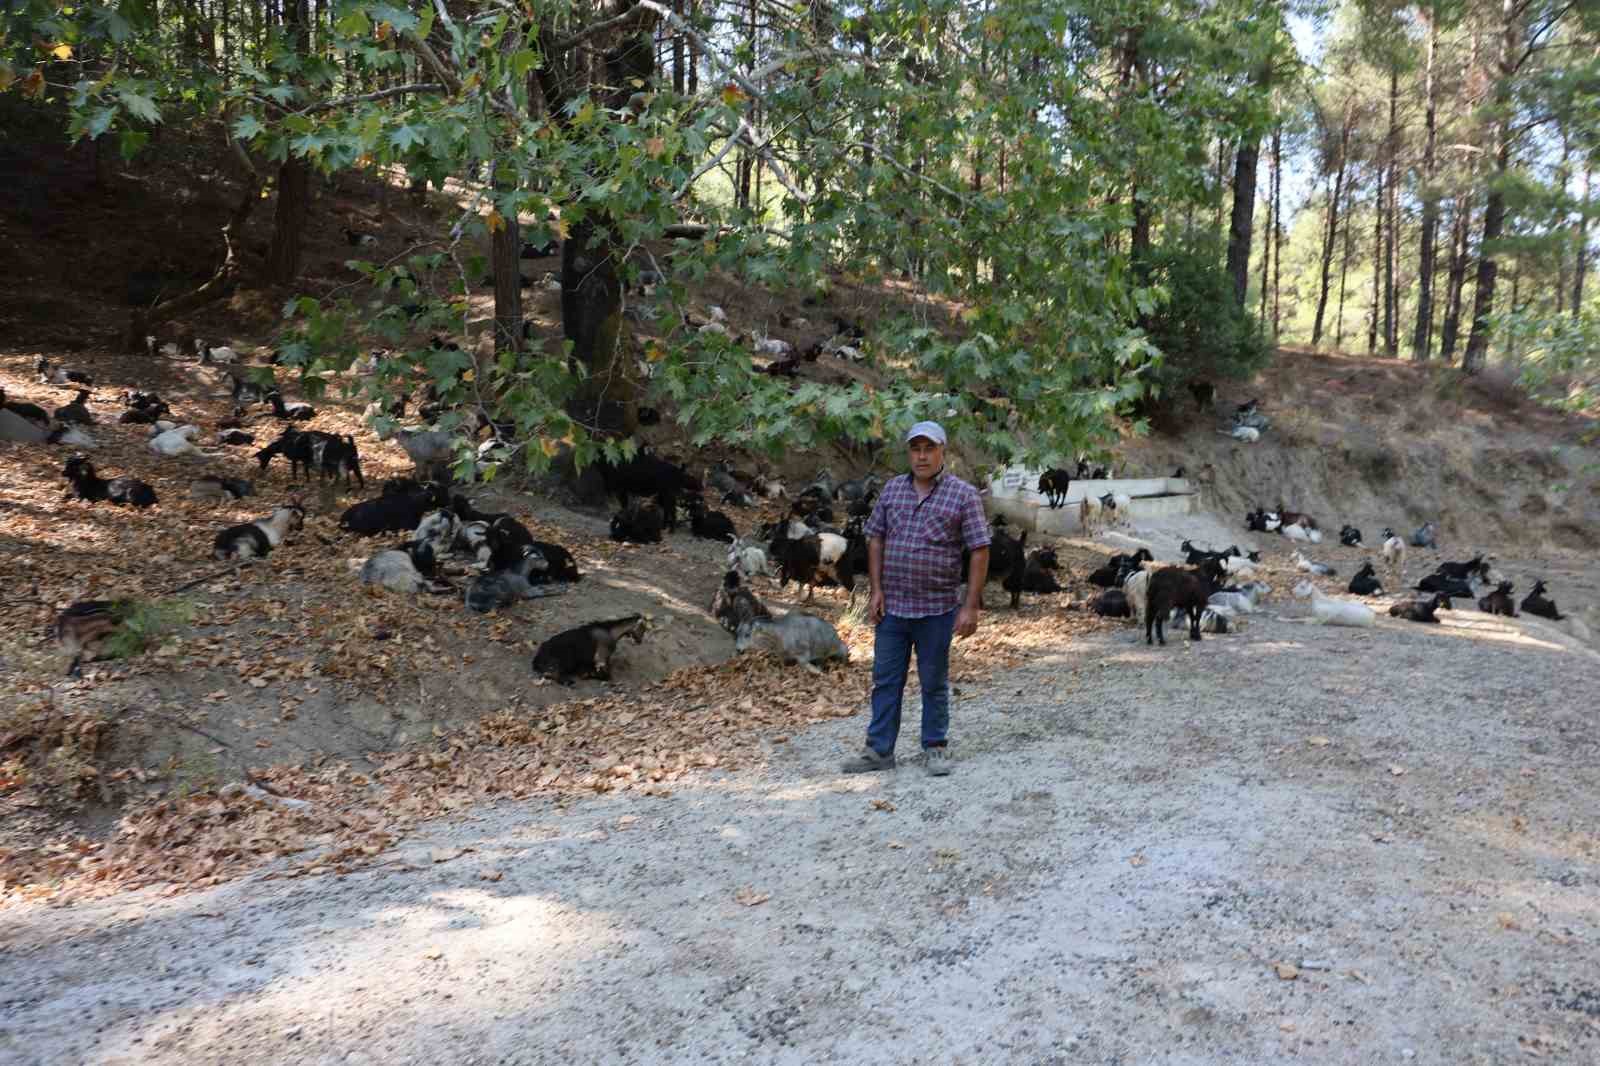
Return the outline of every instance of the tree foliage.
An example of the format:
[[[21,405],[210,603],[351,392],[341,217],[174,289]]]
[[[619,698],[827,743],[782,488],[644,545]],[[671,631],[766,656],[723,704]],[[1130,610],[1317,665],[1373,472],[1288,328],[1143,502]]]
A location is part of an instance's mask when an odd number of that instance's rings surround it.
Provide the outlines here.
[[[371,283],[366,294],[289,300],[281,349],[315,393],[377,340],[393,349],[375,380],[395,387],[420,370],[450,399],[476,402],[517,426],[517,450],[534,467],[571,446],[579,462],[627,447],[586,398],[669,405],[698,441],[721,440],[771,452],[833,440],[882,441],[916,418],[938,416],[1000,458],[1064,459],[1105,445],[1113,412],[1127,411],[1151,384],[1182,330],[1153,341],[1140,327],[1166,292],[1135,268],[1142,237],[1210,209],[1223,190],[1210,171],[1211,146],[1265,128],[1271,100],[1259,76],[1263,40],[1282,33],[1276,5],[1240,0],[1198,9],[1157,0],[1021,0],[1017,3],[898,0],[866,7],[763,8],[760,27],[741,22],[741,9],[705,1],[691,18],[656,0],[386,3],[345,0],[320,6],[312,33],[241,4],[226,27],[177,5],[25,1],[0,14],[1,81],[67,105],[71,137],[112,138],[131,156],[160,122],[214,118],[251,171],[270,185],[272,167],[297,158],[318,171],[399,174],[459,191],[464,205],[444,236],[392,261],[355,263]],[[789,384],[755,372],[745,349],[681,325],[696,284],[715,272],[773,288],[821,289],[839,271],[866,281],[901,278],[962,309],[955,323],[915,314],[876,323],[867,347],[889,382],[881,388]],[[430,349],[424,339],[434,330],[466,333],[467,283],[484,272],[490,235],[519,221],[529,242],[564,241],[564,345],[527,345],[503,332],[494,348]],[[783,191],[777,198],[718,197],[713,176],[732,154]],[[655,65],[654,40],[687,42],[699,76],[682,90]],[[649,267],[668,277],[649,298],[627,296],[627,283]]]

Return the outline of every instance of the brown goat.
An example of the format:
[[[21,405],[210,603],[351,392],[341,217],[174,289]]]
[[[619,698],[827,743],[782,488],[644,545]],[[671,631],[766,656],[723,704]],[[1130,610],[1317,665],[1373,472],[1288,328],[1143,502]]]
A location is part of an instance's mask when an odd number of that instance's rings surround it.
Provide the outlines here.
[[[1176,608],[1184,608],[1190,616],[1190,636],[1193,641],[1201,640],[1200,620],[1209,596],[1211,583],[1204,574],[1196,571],[1172,567],[1156,571],[1149,580],[1148,603],[1145,620],[1147,645],[1152,643],[1152,629],[1160,644],[1165,646],[1164,623],[1171,611]]]

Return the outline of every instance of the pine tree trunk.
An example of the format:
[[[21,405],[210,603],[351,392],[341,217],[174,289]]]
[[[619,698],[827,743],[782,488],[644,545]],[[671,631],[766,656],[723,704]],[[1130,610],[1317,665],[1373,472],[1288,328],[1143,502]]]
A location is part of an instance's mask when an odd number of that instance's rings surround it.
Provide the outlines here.
[[[1468,254],[1471,219],[1471,201],[1464,196],[1458,196],[1452,230],[1451,254],[1447,284],[1445,316],[1441,331],[1440,359],[1448,364],[1453,360],[1458,338]]]
[[[1437,90],[1435,72],[1438,32],[1436,16],[1433,5],[1421,10],[1428,27],[1424,80],[1424,96],[1425,100],[1422,187],[1422,211],[1418,258],[1418,299],[1412,341],[1412,357],[1415,362],[1427,362],[1431,346],[1436,247],[1439,207],[1437,194],[1433,186],[1436,176]]]
[[[520,254],[521,250],[520,225],[514,203],[510,210],[499,210],[504,222],[491,235],[492,272],[495,291],[494,324],[496,350],[521,351],[523,327]],[[496,192],[503,195],[515,188],[512,183],[497,177],[495,184]]]
[[[1282,123],[1278,122],[1273,131],[1272,149],[1274,162],[1272,195],[1275,206],[1274,228],[1269,236],[1274,253],[1272,316],[1272,343],[1277,344],[1281,329],[1281,258],[1284,234],[1282,219]]]
[[[673,66],[673,84],[675,94],[682,96],[685,91],[685,39],[682,33],[673,27],[673,42],[672,46]],[[683,0],[673,0],[672,7],[674,14],[682,17],[684,7]]]
[[[286,284],[293,282],[298,275],[301,261],[301,237],[309,204],[310,190],[309,171],[303,158],[291,156],[281,164],[279,170],[273,234],[266,265],[266,277],[271,283]]]
[[[1343,351],[1343,323],[1349,265],[1353,247],[1352,227],[1350,223],[1350,216],[1348,208],[1345,213],[1345,222],[1343,232],[1338,307],[1336,323],[1335,351]]]
[[[1578,317],[1582,309],[1583,293],[1587,268],[1588,210],[1591,195],[1592,167],[1586,162],[1582,184],[1582,191],[1579,203],[1580,213],[1576,228],[1574,273],[1571,294],[1571,313],[1574,318]]]
[[[1398,108],[1398,65],[1391,65],[1390,77],[1388,129],[1385,140],[1388,174],[1386,185],[1388,200],[1380,199],[1380,215],[1384,222],[1383,295],[1384,322],[1383,331],[1385,354],[1392,359],[1397,354],[1396,329],[1395,259],[1397,252],[1397,234],[1396,230],[1398,170],[1397,166],[1398,144],[1397,112]]]
[[[1256,188],[1260,149],[1260,135],[1243,137],[1236,156],[1234,178],[1234,190],[1226,258],[1226,268],[1233,283],[1235,300],[1242,309],[1245,305],[1248,287],[1248,268],[1253,232]]]
[[[1312,347],[1319,345],[1322,338],[1330,283],[1334,244],[1338,231],[1339,206],[1344,187],[1348,162],[1348,148],[1353,126],[1353,113],[1348,107],[1341,124],[1340,155],[1333,188],[1328,201],[1327,216],[1322,252],[1318,300],[1313,329]]]
[[[1510,161],[1510,120],[1513,59],[1519,46],[1517,15],[1523,8],[1518,0],[1502,0],[1502,20],[1495,92],[1495,109],[1493,141],[1495,168],[1488,181],[1489,191],[1486,204],[1475,289],[1471,332],[1463,358],[1463,369],[1470,374],[1482,368],[1486,361],[1498,270],[1498,262],[1492,246],[1503,234],[1507,211],[1504,184]]]
[[[1273,213],[1275,205],[1273,197],[1274,184],[1272,180],[1277,168],[1277,160],[1274,155],[1269,161],[1269,177],[1267,201],[1265,207],[1265,232],[1262,248],[1262,255],[1258,320],[1258,327],[1265,333],[1268,321],[1270,268],[1272,252],[1272,235],[1274,231],[1274,220]]]
[[[1376,354],[1381,315],[1380,294],[1384,260],[1383,253],[1385,170],[1380,162],[1376,168],[1378,185],[1374,201],[1373,267],[1372,289],[1367,344],[1367,354],[1371,356]]]
[[[622,327],[622,289],[618,267],[622,253],[616,221],[604,212],[595,212],[573,225],[562,245],[562,312],[564,335],[572,346],[572,358],[588,366],[588,378],[571,411],[576,418],[602,433],[631,433],[637,426],[638,386]],[[634,79],[649,84],[654,74],[653,30],[642,28],[605,55],[605,106],[621,110],[626,105]]]
[[[271,283],[286,284],[293,282],[298,275],[301,263],[301,239],[308,211],[311,192],[309,167],[304,158],[290,154],[279,167],[273,234],[266,261],[266,276]],[[307,0],[286,0],[283,10],[283,24],[289,28],[301,53],[308,53],[310,44],[310,23]]]

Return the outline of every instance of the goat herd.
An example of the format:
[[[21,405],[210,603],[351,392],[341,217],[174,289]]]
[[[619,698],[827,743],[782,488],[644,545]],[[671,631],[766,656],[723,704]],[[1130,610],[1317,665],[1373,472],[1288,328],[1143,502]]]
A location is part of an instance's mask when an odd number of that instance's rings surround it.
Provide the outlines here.
[[[1147,643],[1154,638],[1164,644],[1164,623],[1188,617],[1191,639],[1200,641],[1202,631],[1224,632],[1241,627],[1271,588],[1263,581],[1251,580],[1260,561],[1260,552],[1243,553],[1236,545],[1222,552],[1201,550],[1185,540],[1181,546],[1188,569],[1173,566],[1149,571],[1144,564],[1154,561],[1148,549],[1114,557],[1088,580],[1107,589],[1091,605],[1098,614],[1143,620]],[[1519,611],[1511,595],[1516,585],[1495,571],[1492,557],[1479,554],[1466,561],[1443,561],[1413,587],[1421,596],[1409,596],[1391,605],[1389,615],[1414,622],[1439,623],[1435,611],[1452,608],[1456,598],[1465,598],[1485,613],[1516,617]],[[1366,604],[1328,596],[1308,578],[1295,585],[1294,595],[1311,600],[1314,621],[1332,625],[1370,626],[1376,623],[1376,613]],[[1259,508],[1244,516],[1247,531],[1277,533],[1295,541],[1320,544],[1323,535],[1313,516],[1281,509],[1269,512]],[[1380,552],[1387,569],[1403,581],[1408,543],[1386,527]],[[1385,594],[1373,560],[1365,560],[1351,579],[1347,589],[1353,595],[1369,597]],[[1521,604],[1521,612],[1558,621],[1564,617],[1546,595],[1545,582],[1539,579]],[[1336,578],[1337,569],[1294,550],[1291,557],[1298,571],[1315,577]],[[1429,522],[1411,536],[1411,547],[1436,548],[1436,527]],[[1364,547],[1361,531],[1347,524],[1340,530],[1340,542],[1348,547]]]
[[[607,495],[619,500],[609,531],[616,542],[656,543],[678,527],[681,504],[692,535],[728,544],[727,569],[710,605],[711,614],[735,637],[736,650],[770,649],[811,669],[848,654],[832,624],[802,610],[775,617],[753,592],[748,580],[759,574],[804,588],[808,604],[817,586],[839,586],[854,597],[868,570],[864,528],[882,481],[875,475],[839,482],[826,469],[792,498],[780,480],[718,462],[700,478],[647,448],[626,461],[597,464]],[[471,612],[488,612],[527,599],[561,593],[582,577],[572,553],[561,545],[539,540],[513,515],[478,511],[438,470],[458,447],[454,434],[432,429],[402,429],[392,434],[414,462],[418,476],[388,480],[378,495],[349,507],[339,519],[340,530],[365,537],[404,533],[408,539],[349,564],[361,582],[408,594],[456,592],[450,577],[466,578],[462,601]],[[1188,619],[1191,639],[1240,627],[1271,587],[1254,577],[1259,553],[1200,550],[1185,541],[1185,567],[1145,568],[1155,560],[1148,549],[1114,557],[1087,577],[1104,591],[1089,605],[1097,615],[1142,620],[1147,642],[1165,643],[1165,624]],[[216,443],[222,447],[254,446],[248,404],[267,404],[284,428],[255,455],[262,473],[281,455],[292,475],[365,484],[355,438],[294,426],[316,416],[309,404],[287,403],[271,383],[233,374],[234,417],[219,422]],[[76,399],[49,415],[36,405],[9,401],[0,390],[0,439],[92,448],[91,375],[39,361],[40,382],[77,389]],[[1436,623],[1435,612],[1465,597],[1487,612],[1515,616],[1513,588],[1482,555],[1463,562],[1445,562],[1415,586],[1422,595],[1393,605],[1391,615]],[[565,682],[583,675],[607,680],[612,656],[624,636],[640,643],[648,627],[641,614],[589,623],[557,634],[540,644],[532,662],[535,673]],[[1050,547],[1027,551],[1027,532],[1012,536],[1002,515],[996,518],[989,568],[1017,608],[1022,593],[1060,593],[1060,562]],[[246,563],[266,558],[304,525],[305,511],[297,496],[258,520],[216,531],[210,552],[218,560]],[[97,657],[128,614],[130,600],[76,602],[60,615],[55,631],[76,675],[82,660]],[[196,453],[197,425],[172,421],[170,406],[154,393],[124,391],[121,423],[147,425],[149,450],[162,457]],[[145,508],[159,503],[153,487],[131,476],[104,478],[81,451],[64,464],[69,497]],[[1323,534],[1312,516],[1281,509],[1246,514],[1245,529],[1317,545]],[[1315,619],[1332,624],[1371,625],[1374,612],[1364,604],[1329,598],[1307,580],[1294,591],[1311,599]],[[732,519],[704,502],[708,488],[724,504],[748,509],[761,501],[788,500],[787,514],[741,538]],[[251,480],[207,475],[190,482],[191,498],[228,501],[255,494]],[[1039,476],[1038,490],[1053,508],[1063,506],[1074,473],[1052,469]],[[1387,567],[1403,575],[1408,544],[1386,528],[1380,552]],[[1522,612],[1560,620],[1541,580],[1521,603]],[[1353,576],[1348,591],[1362,597],[1383,593],[1372,560]],[[1081,502],[1084,525],[1127,504],[1110,494]],[[234,352],[194,342],[201,363],[232,363]],[[1335,569],[1294,552],[1297,569],[1322,578],[1335,576]],[[1436,547],[1431,523],[1413,534],[1411,547]],[[1078,463],[1077,479],[1111,477],[1111,470]],[[1362,547],[1361,531],[1345,525],[1339,542]],[[366,414],[400,415],[392,406]]]

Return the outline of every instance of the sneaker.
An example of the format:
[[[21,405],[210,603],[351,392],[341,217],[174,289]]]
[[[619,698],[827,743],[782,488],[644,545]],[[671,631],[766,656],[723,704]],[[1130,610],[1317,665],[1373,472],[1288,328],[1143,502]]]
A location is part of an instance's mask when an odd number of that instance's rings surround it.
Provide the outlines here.
[[[864,747],[861,755],[844,763],[840,769],[845,773],[857,773],[872,772],[893,769],[895,765],[895,758],[892,752],[882,756],[868,745]]]
[[[932,747],[925,749],[925,768],[928,776],[948,776],[951,772],[951,759],[947,747]]]

